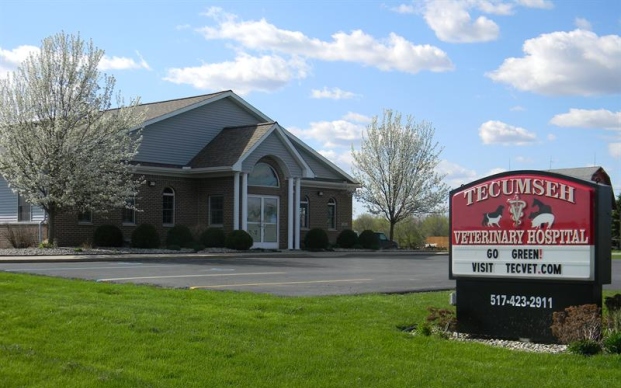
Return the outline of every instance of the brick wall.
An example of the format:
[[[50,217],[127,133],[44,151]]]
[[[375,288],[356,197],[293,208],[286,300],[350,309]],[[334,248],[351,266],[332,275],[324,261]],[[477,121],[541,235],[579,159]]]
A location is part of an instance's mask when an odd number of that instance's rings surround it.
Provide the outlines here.
[[[154,175],[145,175],[145,181],[154,183],[153,187],[147,183],[141,189],[136,198],[136,206],[141,210],[135,213],[135,225],[122,225],[122,209],[113,210],[107,213],[94,213],[91,224],[79,224],[77,213],[60,214],[57,218],[57,242],[59,246],[79,246],[91,244],[95,229],[100,225],[111,224],[119,226],[123,233],[125,240],[129,242],[133,231],[138,225],[145,223],[154,225],[160,234],[160,241],[164,244],[168,227],[162,225],[162,193],[167,186],[175,191],[175,224],[182,224],[191,228],[198,227],[204,228],[209,227],[209,197],[215,195],[223,195],[224,224],[223,228],[227,233],[233,230],[233,191],[234,185],[233,176],[207,179],[193,178],[182,178]],[[352,216],[352,197],[346,190],[321,189],[323,196],[318,196],[319,189],[302,187],[302,197],[309,196],[310,228],[318,227],[327,229],[328,200],[334,198],[337,204],[337,229],[327,230],[331,242],[335,242],[340,231],[351,228]],[[288,246],[288,185],[282,172],[274,161],[268,158],[262,161],[270,164],[278,174],[280,187],[248,187],[248,195],[279,196],[279,248],[285,250]],[[303,240],[307,230],[301,230],[301,242]]]

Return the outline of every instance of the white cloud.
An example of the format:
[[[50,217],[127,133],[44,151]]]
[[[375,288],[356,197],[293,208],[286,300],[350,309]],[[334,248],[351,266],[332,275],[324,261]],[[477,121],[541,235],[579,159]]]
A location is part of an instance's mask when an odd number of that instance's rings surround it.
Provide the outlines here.
[[[524,145],[532,143],[536,140],[536,136],[534,133],[530,132],[523,128],[514,126],[498,121],[487,121],[480,126],[479,130],[479,134],[484,144],[518,145]]]
[[[434,0],[427,2],[424,13],[424,17],[427,23],[439,39],[446,42],[459,43],[466,43],[492,41],[497,39],[499,35],[499,26],[493,21],[484,16],[480,16],[473,21],[469,11],[475,3],[451,0]]]
[[[482,14],[499,15],[504,16],[513,14],[516,7],[521,7],[545,9],[550,9],[554,5],[548,0],[423,0],[409,4],[404,4],[389,9],[400,14],[422,14],[428,25],[440,40],[453,43],[467,43],[493,41],[498,38],[500,31],[498,24]]]
[[[452,70],[454,66],[445,52],[436,47],[428,45],[415,45],[399,35],[392,33],[385,39],[379,40],[359,30],[355,30],[350,33],[340,32],[333,33],[331,42],[308,37],[301,32],[281,29],[263,19],[256,21],[239,21],[236,15],[229,14],[216,7],[212,7],[204,14],[219,23],[214,27],[209,26],[197,29],[207,40],[219,39],[235,41],[248,50],[269,51],[327,61],[352,62],[375,67],[384,71],[400,71],[408,73],[415,73],[425,70],[438,72]]]
[[[345,91],[337,87],[329,88],[325,87],[321,90],[313,89],[311,92],[311,97],[317,99],[335,99],[333,100],[349,99],[361,96],[352,92]]]
[[[135,61],[134,59],[125,57],[120,57],[114,56],[110,57],[105,55],[102,57],[98,66],[98,69],[103,71],[108,70],[120,70],[141,69],[152,70],[148,64],[140,54],[141,53],[137,53],[140,61]]]
[[[519,5],[531,8],[549,9],[553,8],[553,4],[551,1],[547,0],[516,0],[516,1]]]
[[[571,109],[568,113],[559,114],[554,116],[550,121],[551,124],[562,127],[595,128],[600,128],[612,130],[621,130],[621,111],[615,112],[603,109],[595,110],[575,109]]]
[[[348,112],[343,118],[344,120],[362,123],[367,124],[371,122],[372,118],[368,116],[352,112]]]
[[[0,78],[6,77],[6,72],[15,71],[30,54],[38,54],[40,50],[38,47],[26,45],[22,45],[12,50],[4,50],[0,48]],[[109,70],[144,69],[150,70],[150,66],[138,52],[137,54],[140,60],[137,61],[131,58],[114,56],[110,57],[105,55],[101,58],[98,69],[102,71]]]
[[[165,80],[179,84],[188,84],[198,89],[213,90],[233,90],[240,95],[244,95],[254,90],[264,91],[268,92],[282,88],[292,80],[306,78],[309,73],[309,67],[303,59],[295,57],[287,60],[279,56],[267,56],[255,57],[242,53],[232,62],[227,62],[212,64],[205,64],[197,67],[173,68],[168,70]]]
[[[460,186],[471,182],[479,178],[475,170],[468,169],[455,163],[450,162],[446,160],[441,160],[436,169],[441,174],[445,174],[444,182],[453,189],[460,187]]]
[[[418,12],[418,9],[412,4],[401,4],[393,8],[392,6],[390,9],[392,11],[401,14],[414,14]]]
[[[575,20],[575,24],[578,29],[587,30],[591,30],[592,27],[590,22],[587,20],[583,18],[576,18]]]
[[[519,106],[514,106],[510,108],[510,111],[523,111],[527,110],[523,107],[518,105]]]
[[[39,52],[39,48],[34,46],[23,45],[11,50],[7,50],[0,48],[0,79],[6,78],[9,72],[15,71],[19,66],[31,53],[35,53]]]
[[[616,159],[621,158],[621,142],[616,142],[618,143],[611,143],[608,145],[608,149],[611,156]]]
[[[365,125],[358,124],[345,119],[328,121],[311,122],[309,129],[289,128],[290,132],[303,139],[311,139],[321,143],[323,148],[347,147],[350,148],[352,144],[360,141],[362,132],[366,128]]]
[[[351,171],[351,169],[353,162],[353,157],[351,156],[351,152],[347,151],[348,152],[343,152],[332,150],[318,150],[318,154],[319,153],[334,164],[336,165],[344,171],[347,172]]]
[[[597,36],[594,32],[583,30],[575,30],[570,32],[555,32],[527,40],[523,45],[524,57],[520,58],[507,58],[497,70],[486,74],[490,78],[495,81],[509,84],[519,90],[526,91],[547,95],[576,95],[585,96],[621,93],[621,39],[620,35]]]
[[[548,140],[551,141],[555,141],[556,139],[556,135],[552,134],[548,134],[547,137]]]

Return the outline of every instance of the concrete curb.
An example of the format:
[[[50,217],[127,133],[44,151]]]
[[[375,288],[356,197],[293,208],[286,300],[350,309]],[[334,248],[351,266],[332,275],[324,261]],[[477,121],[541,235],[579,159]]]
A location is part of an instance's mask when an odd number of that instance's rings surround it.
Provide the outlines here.
[[[394,256],[441,255],[447,255],[447,252],[403,251],[366,251],[362,252],[348,251],[322,252],[296,251],[282,251],[278,252],[245,252],[223,253],[162,253],[158,254],[154,253],[110,254],[85,254],[47,255],[0,256],[0,263],[25,263],[48,262],[81,262],[104,261],[118,261],[171,260],[224,259],[234,257],[261,257],[270,256],[287,258],[304,257],[326,258],[337,257],[358,257],[362,256],[369,257]]]

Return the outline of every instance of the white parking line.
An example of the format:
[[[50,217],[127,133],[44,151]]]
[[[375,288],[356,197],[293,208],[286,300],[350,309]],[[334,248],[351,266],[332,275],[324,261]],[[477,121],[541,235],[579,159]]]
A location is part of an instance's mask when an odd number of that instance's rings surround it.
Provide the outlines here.
[[[285,282],[263,283],[257,283],[235,284],[218,285],[208,286],[196,286],[188,287],[191,289],[222,288],[231,287],[253,286],[292,285],[307,284],[328,283],[351,282],[358,282],[371,281],[374,279],[340,279],[338,280],[327,280],[307,281]]]
[[[153,276],[141,277],[132,277],[116,278],[98,279],[97,282],[119,281],[122,280],[137,280],[154,279],[177,278],[203,277],[214,277],[237,276],[265,275],[279,275],[286,274],[286,272],[260,272],[258,273],[236,273],[214,274],[203,274],[181,275]]]

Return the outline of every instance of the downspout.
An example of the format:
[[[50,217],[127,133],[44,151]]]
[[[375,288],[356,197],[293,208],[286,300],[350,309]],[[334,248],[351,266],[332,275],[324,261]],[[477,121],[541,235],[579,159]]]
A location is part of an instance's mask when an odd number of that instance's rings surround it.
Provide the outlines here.
[[[38,227],[38,239],[39,244],[41,244],[43,240],[42,237],[42,227],[43,223],[45,223],[47,219],[47,212],[44,212],[44,218],[39,222]]]

